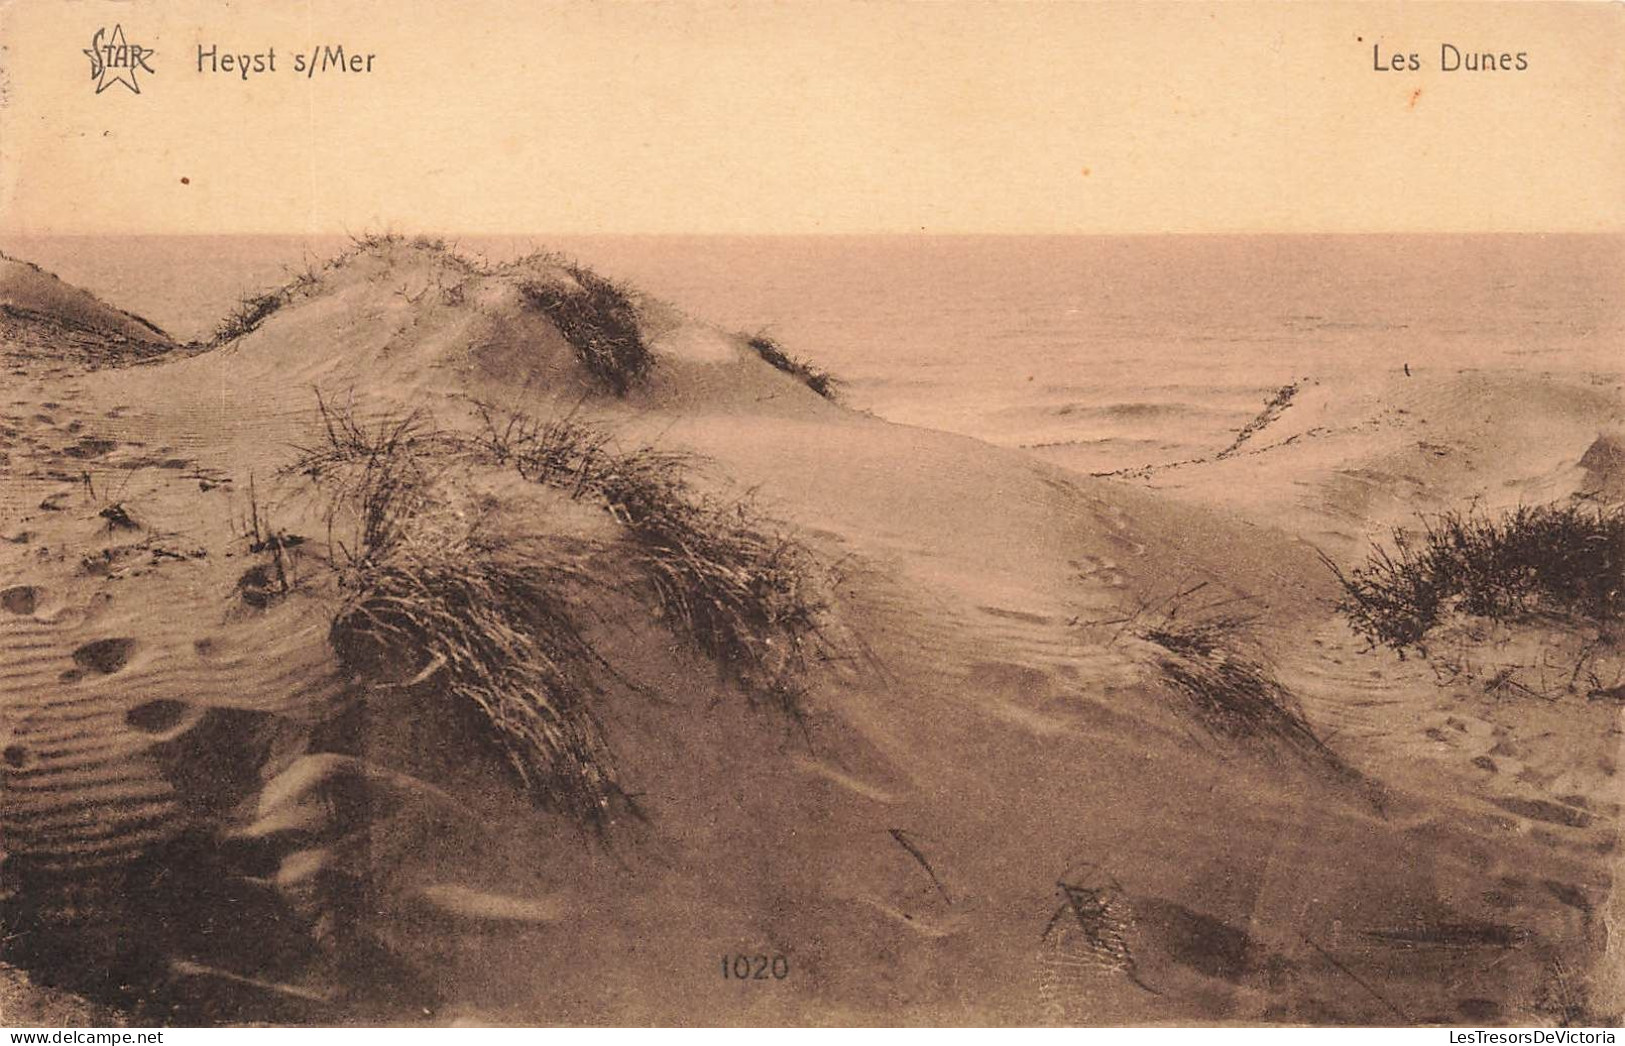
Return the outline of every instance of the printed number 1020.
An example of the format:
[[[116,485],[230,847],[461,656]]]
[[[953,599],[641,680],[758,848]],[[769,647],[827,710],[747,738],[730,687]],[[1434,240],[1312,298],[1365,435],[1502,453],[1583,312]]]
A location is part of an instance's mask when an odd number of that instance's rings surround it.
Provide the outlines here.
[[[725,955],[721,957],[721,966],[724,979],[745,980],[783,980],[788,977],[790,970],[789,959],[783,955],[768,956],[764,955]]]

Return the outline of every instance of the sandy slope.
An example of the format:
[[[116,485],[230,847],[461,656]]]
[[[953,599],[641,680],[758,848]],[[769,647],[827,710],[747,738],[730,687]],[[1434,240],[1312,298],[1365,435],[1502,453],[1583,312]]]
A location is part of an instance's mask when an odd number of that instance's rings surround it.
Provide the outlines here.
[[[155,348],[173,348],[173,342],[167,334],[143,318],[108,305],[82,289],[64,283],[55,276],[30,263],[0,254],[0,297],[6,316],[14,321],[31,321],[59,328],[57,335],[77,333],[96,336],[105,352],[109,347],[148,346]]]
[[[1255,518],[1269,519],[1340,552],[1391,526],[1415,524],[1416,516],[1474,503],[1491,511],[1554,500],[1582,491],[1617,497],[1619,432],[1625,423],[1625,385],[1619,372],[1555,372],[1419,367],[1411,373],[1383,372],[1333,379],[1301,378],[1287,402],[1264,409],[1242,442],[1198,460],[1160,468],[1125,471],[1123,478],[1205,504],[1221,504]]]
[[[1471,672],[1444,687],[1419,664],[1365,653],[1331,613],[1332,581],[1308,541],[1348,548],[1394,512],[1348,493],[1351,474],[1402,474],[1442,501],[1485,486],[1554,496],[1588,475],[1578,462],[1610,412],[1608,387],[1581,395],[1536,379],[1468,379],[1404,402],[1400,423],[1370,422],[1392,391],[1301,400],[1253,439],[1278,449],[1157,474],[1149,491],[950,435],[888,424],[826,403],[728,336],[648,301],[639,316],[660,359],[648,386],[620,400],[596,390],[553,325],[518,301],[515,272],[481,273],[429,248],[386,243],[323,273],[253,332],[205,353],[148,366],[89,372],[19,349],[8,403],[0,556],[5,851],[14,912],[177,1011],[204,1020],[800,1023],[1511,1022],[1578,1016],[1600,959],[1618,835],[1616,710],[1581,698],[1534,706],[1487,692]],[[644,817],[619,819],[601,841],[526,803],[448,709],[401,691],[353,692],[326,643],[333,602],[315,539],[291,560],[309,583],[257,607],[245,523],[251,512],[319,540],[322,503],[276,470],[313,439],[313,386],[370,416],[423,408],[448,431],[471,425],[475,398],[540,414],[575,410],[640,443],[703,455],[698,481],[719,491],[750,491],[827,565],[834,658],[818,668],[803,729],[723,683],[616,581],[625,540],[601,513],[497,474],[462,477],[512,547],[602,579],[572,596],[592,609],[592,642],[625,680],[598,699],[619,767]],[[1343,765],[1301,755],[1274,738],[1232,739],[1205,730],[1133,623],[1221,598],[1256,615],[1255,637]],[[785,980],[725,980],[719,964],[729,953],[787,956]],[[24,940],[15,955],[45,978],[71,976]],[[1451,451],[1415,457],[1413,417]],[[1564,437],[1538,444],[1506,417]]]

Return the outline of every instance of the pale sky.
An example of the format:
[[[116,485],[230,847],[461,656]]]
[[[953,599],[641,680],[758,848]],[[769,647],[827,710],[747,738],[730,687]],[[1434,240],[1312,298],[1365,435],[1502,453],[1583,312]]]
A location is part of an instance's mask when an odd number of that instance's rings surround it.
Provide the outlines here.
[[[1625,231],[1625,4],[1318,4],[669,3],[661,5],[363,0],[293,2],[0,0],[4,103],[0,113],[0,235],[67,233],[328,233],[384,229],[457,233],[1158,232]],[[119,23],[128,42],[155,49],[135,95],[115,81],[98,94],[87,54],[95,30]],[[297,73],[294,55],[323,43],[374,56],[372,73]],[[1438,68],[1444,42],[1466,53],[1526,53],[1527,70],[1446,72]],[[278,55],[276,73],[197,72],[197,48]],[[1420,71],[1375,71],[1372,46],[1419,55]]]

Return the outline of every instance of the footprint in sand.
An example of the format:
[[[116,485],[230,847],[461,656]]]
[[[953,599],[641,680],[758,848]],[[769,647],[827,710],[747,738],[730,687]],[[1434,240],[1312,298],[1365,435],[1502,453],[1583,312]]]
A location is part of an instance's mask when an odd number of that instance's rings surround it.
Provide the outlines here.
[[[12,614],[30,616],[34,614],[43,600],[43,591],[35,586],[19,585],[0,590],[0,607]]]
[[[127,665],[136,646],[135,639],[121,637],[96,640],[76,648],[71,655],[75,663],[83,670],[109,675],[120,671]]]
[[[167,734],[186,721],[190,706],[185,702],[168,699],[156,699],[129,709],[125,714],[125,722],[133,728],[149,734]]]
[[[1053,911],[1042,933],[1037,958],[1037,994],[1045,1023],[1077,1024],[1093,1010],[1097,993],[1102,990],[1101,977],[1121,976],[1145,991],[1156,992],[1142,981],[1135,956],[1138,940],[1136,913],[1120,883],[1097,865],[1081,861],[1059,876]]]
[[[79,459],[86,459],[104,457],[116,449],[118,445],[115,441],[96,437],[83,437],[74,444],[65,448],[60,452],[69,457]]]
[[[1594,818],[1591,814],[1573,807],[1545,800],[1516,797],[1496,797],[1490,801],[1496,806],[1525,819],[1577,829],[1589,828]]]
[[[1127,576],[1115,561],[1105,557],[1090,555],[1086,555],[1072,562],[1077,569],[1078,578],[1087,583],[1097,583],[1109,588],[1121,588],[1127,585]]]

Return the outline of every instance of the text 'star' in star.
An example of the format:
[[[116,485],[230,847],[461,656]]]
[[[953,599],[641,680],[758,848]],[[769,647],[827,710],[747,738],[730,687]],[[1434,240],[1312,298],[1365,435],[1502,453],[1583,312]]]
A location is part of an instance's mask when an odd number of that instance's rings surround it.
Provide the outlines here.
[[[140,93],[136,70],[154,71],[147,61],[155,53],[153,49],[127,42],[121,25],[116,25],[110,34],[103,27],[94,34],[91,47],[83,50],[91,62],[91,79],[96,81],[96,93],[99,94],[114,83],[122,83],[134,93]]]

